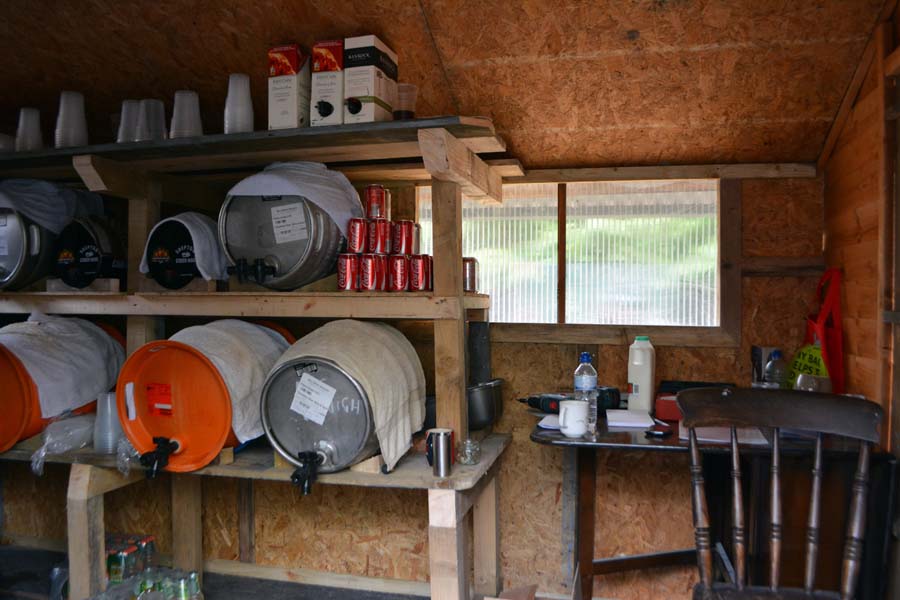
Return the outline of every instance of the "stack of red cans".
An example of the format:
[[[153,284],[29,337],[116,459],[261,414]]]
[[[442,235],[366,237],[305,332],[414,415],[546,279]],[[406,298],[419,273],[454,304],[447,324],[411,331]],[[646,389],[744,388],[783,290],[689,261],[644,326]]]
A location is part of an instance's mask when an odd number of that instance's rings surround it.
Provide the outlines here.
[[[381,185],[369,185],[365,191],[365,218],[354,218],[349,221],[347,253],[338,257],[338,288],[343,291],[427,291],[433,289],[431,271],[431,256],[419,254],[420,226],[412,220],[390,221],[390,192]]]

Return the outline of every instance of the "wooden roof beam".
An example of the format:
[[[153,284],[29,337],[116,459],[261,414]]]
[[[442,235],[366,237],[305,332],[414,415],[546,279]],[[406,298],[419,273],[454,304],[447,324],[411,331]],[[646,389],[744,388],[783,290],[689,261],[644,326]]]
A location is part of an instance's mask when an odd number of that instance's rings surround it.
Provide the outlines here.
[[[418,136],[419,145],[426,169],[434,179],[453,182],[460,185],[464,195],[475,199],[486,198],[499,203],[502,202],[502,176],[496,168],[490,166],[475,154],[463,143],[443,128],[419,129]]]

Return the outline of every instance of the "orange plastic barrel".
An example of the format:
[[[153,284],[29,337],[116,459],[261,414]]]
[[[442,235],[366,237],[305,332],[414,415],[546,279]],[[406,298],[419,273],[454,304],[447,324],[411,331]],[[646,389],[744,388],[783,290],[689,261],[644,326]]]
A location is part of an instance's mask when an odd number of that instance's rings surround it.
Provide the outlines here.
[[[217,368],[202,352],[186,344],[170,341],[156,341],[144,345],[130,356],[121,370],[117,384],[117,405],[124,432],[137,451],[142,454],[156,450],[153,437],[162,437],[178,442],[179,449],[169,457],[168,470],[176,472],[194,471],[210,463],[224,447],[237,445],[238,441],[231,430],[232,412],[230,394]]]
[[[43,418],[39,399],[39,393],[36,385],[28,372],[16,355],[5,346],[0,345],[0,387],[3,391],[4,405],[4,413],[0,423],[0,453],[8,450],[17,443],[40,433],[53,420]],[[116,328],[105,324],[97,324],[106,332],[124,346],[124,338]],[[96,400],[72,411],[75,414],[84,414],[96,411]]]
[[[140,455],[151,452],[158,448],[153,438],[165,438],[178,442],[178,450],[169,456],[167,470],[175,472],[189,472],[202,468],[215,459],[223,448],[236,446],[239,442],[232,429],[232,407],[230,393],[218,369],[201,351],[191,346],[177,341],[165,340],[148,343],[128,357],[119,375],[116,392],[118,409],[124,433]],[[272,329],[288,339],[294,337],[284,328],[269,322],[256,323]]]
[[[0,345],[0,385],[4,391],[4,414],[0,422],[0,452],[4,452],[20,441],[37,434],[44,429],[44,419],[42,419],[37,387],[20,360],[6,346]]]

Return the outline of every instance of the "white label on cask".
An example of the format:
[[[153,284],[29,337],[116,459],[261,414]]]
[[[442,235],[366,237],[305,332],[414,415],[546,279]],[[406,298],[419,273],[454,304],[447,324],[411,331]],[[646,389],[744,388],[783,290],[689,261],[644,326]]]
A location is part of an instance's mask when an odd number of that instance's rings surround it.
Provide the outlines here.
[[[336,389],[317,379],[308,373],[304,373],[297,382],[294,395],[290,409],[307,419],[321,426],[322,425],[334,399]]]

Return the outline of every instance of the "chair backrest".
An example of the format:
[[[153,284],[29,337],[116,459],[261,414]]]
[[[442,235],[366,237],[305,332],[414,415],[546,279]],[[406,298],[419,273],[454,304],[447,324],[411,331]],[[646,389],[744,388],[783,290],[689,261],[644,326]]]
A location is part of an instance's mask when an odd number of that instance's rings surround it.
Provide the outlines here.
[[[860,572],[865,523],[865,513],[871,444],[879,442],[882,409],[874,403],[855,397],[798,391],[726,388],[687,389],[678,394],[677,403],[683,414],[683,426],[689,427],[693,516],[701,584],[708,588],[712,585],[712,544],[700,454],[695,427],[731,427],[731,472],[733,503],[732,520],[735,587],[740,590],[746,585],[747,549],[737,428],[748,427],[769,428],[773,429],[771,470],[769,543],[770,549],[769,586],[773,591],[779,588],[783,522],[781,490],[780,429],[795,429],[815,433],[810,508],[807,522],[804,591],[813,592],[818,549],[823,469],[823,434],[829,434],[860,440],[859,454],[853,483],[843,556],[840,596],[844,600],[852,600]]]

